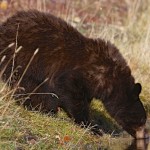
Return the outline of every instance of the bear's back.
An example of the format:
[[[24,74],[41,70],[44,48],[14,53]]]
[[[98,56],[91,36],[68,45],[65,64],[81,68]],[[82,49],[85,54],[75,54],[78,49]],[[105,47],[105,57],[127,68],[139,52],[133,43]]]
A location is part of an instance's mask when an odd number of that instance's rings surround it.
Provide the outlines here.
[[[35,10],[33,11],[34,10],[26,12],[23,11],[18,13],[12,17],[9,18],[6,22],[2,24],[2,30],[0,31],[0,35],[4,37],[0,40],[4,40],[5,44],[4,46],[7,47],[11,42],[15,42],[17,39],[17,42],[19,46],[28,47],[29,50],[39,48],[44,48],[45,51],[47,47],[48,49],[49,47],[49,51],[56,48],[59,44],[59,47],[64,47],[66,51],[67,47],[71,49],[71,48],[76,47],[80,48],[80,46],[83,46],[84,42],[83,37],[78,31],[61,19],[54,16],[50,14],[39,12]],[[6,39],[3,38],[8,38]]]
[[[42,69],[43,71],[39,73],[43,74],[44,78],[48,75],[49,76],[59,71],[66,69],[70,69],[75,68],[88,61],[88,56],[85,47],[87,38],[86,38],[75,29],[71,26],[61,19],[50,14],[41,12],[35,10],[27,11],[27,12],[23,11],[19,12],[15,15],[11,17],[5,22],[0,26],[0,53],[11,43],[15,43],[15,45],[4,52],[0,57],[0,60],[5,54],[7,63],[13,55],[16,48],[22,45],[22,49],[17,54],[15,58],[15,67],[20,66],[22,67],[21,72],[25,69],[32,56],[33,56],[36,49],[39,49],[38,53],[37,53],[32,62],[32,63],[28,69],[28,72],[37,72],[37,70]],[[6,71],[10,73],[5,74],[10,74],[12,66],[8,64]],[[40,77],[41,79],[41,74]]]

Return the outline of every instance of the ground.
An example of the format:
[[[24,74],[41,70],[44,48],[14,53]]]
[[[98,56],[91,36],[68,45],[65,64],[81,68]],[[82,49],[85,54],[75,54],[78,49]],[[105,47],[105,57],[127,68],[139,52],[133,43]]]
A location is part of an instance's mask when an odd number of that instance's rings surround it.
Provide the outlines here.
[[[137,81],[141,83],[143,87],[141,97],[147,112],[149,118],[150,116],[150,77],[150,51],[149,47],[150,43],[150,22],[149,18],[150,10],[150,0],[146,0],[140,1],[136,0],[132,2],[128,0],[117,1],[113,0],[82,0],[84,1],[74,0],[70,1],[64,0],[44,0],[40,1],[38,0],[34,1],[12,0],[5,1],[0,0],[0,22],[4,21],[8,17],[15,13],[18,10],[20,10],[32,8],[52,13],[63,18],[70,23],[86,36],[95,38],[100,37],[109,40],[117,46],[127,60]],[[93,120],[98,120],[99,117],[103,119],[102,126],[104,129],[105,135],[103,138],[92,135],[88,130],[82,129],[74,124],[73,121],[66,117],[65,113],[60,110],[57,117],[50,117],[34,112],[27,111],[22,108],[15,105],[11,97],[11,92],[6,89],[4,84],[1,84],[0,111],[0,149],[8,150],[17,149],[33,149],[37,150],[44,149],[99,149],[97,148],[120,150],[127,148],[131,142],[131,137],[122,131],[114,121],[110,118],[105,109],[96,99],[92,104],[92,116]],[[133,143],[133,147],[137,147],[137,143]],[[147,126],[150,130],[150,124],[148,121]],[[103,113],[96,113],[101,112]]]

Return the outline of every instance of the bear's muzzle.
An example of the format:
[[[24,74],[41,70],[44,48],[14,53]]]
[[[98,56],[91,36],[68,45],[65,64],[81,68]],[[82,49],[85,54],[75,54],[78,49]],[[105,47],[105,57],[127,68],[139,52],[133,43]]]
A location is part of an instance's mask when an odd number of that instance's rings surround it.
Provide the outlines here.
[[[139,126],[136,130],[135,128],[136,132],[135,138],[138,139],[145,139],[149,138],[148,132],[146,128],[145,129],[145,125],[140,127]]]

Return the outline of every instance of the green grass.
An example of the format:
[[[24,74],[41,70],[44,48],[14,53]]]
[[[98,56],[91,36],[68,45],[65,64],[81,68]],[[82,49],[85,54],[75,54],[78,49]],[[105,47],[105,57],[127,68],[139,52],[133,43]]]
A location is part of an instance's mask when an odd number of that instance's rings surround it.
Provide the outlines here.
[[[8,98],[1,100],[0,109],[1,116],[0,119],[0,149],[15,149],[19,147],[26,149],[36,149],[34,150],[41,149],[64,149],[77,148],[81,147],[81,150],[88,143],[94,143],[91,145],[97,147],[97,145],[100,141],[100,138],[97,138],[88,131],[90,129],[83,129],[76,125],[71,120],[67,118],[64,112],[60,111],[57,117],[51,117],[35,112],[31,112],[24,109],[14,104],[14,101],[10,100]],[[64,138],[68,135],[70,139],[67,142]],[[31,138],[28,140],[29,136]]]
[[[57,117],[51,117],[41,114],[37,112],[31,112],[24,109],[16,105],[13,100],[11,100],[7,97],[3,97],[3,100],[0,101],[0,115],[1,113],[0,120],[0,149],[5,150],[20,148],[28,150],[29,149],[39,150],[48,149],[83,149],[89,146],[96,150],[99,147],[105,147],[108,143],[110,139],[110,135],[105,135],[103,138],[92,134],[88,131],[91,129],[83,129],[78,126],[74,124],[72,120],[68,118],[64,112],[60,111]],[[111,130],[111,133],[118,126],[111,125],[112,121],[108,114],[104,118],[103,114],[101,117],[104,122],[103,126],[107,130]],[[92,104],[93,112],[93,116],[97,117],[100,114],[94,114],[94,110],[100,110],[100,108],[103,113],[105,111],[100,103],[99,103],[95,100]],[[69,137],[69,140],[65,140],[66,137]],[[100,143],[103,141],[105,144]],[[113,142],[113,139],[110,141]]]
[[[95,99],[91,105],[91,116],[92,120],[96,120],[102,127],[105,133],[104,137],[101,137],[91,134],[88,129],[84,129],[74,124],[73,120],[69,119],[63,111],[60,111],[58,115],[54,117],[43,115],[37,112],[30,112],[19,106],[18,107],[11,98],[11,93],[6,96],[7,90],[0,94],[0,149],[5,150],[17,150],[21,149],[30,150],[51,150],[82,149],[97,149],[101,147],[101,149],[122,150],[128,147],[131,142],[131,137],[120,129],[120,128],[109,115],[101,103],[96,100]],[[68,3],[65,13],[61,13],[62,10],[58,10],[58,14],[64,18],[81,32],[85,35],[95,38],[100,37],[109,40],[117,46],[123,54],[132,70],[133,75],[135,76],[136,82],[141,82],[143,89],[140,96],[150,119],[150,58],[150,22],[149,18],[150,10],[150,0],[145,0],[139,3],[141,1],[128,2],[128,8],[126,12],[125,10],[126,16],[113,10],[110,14],[105,10],[94,10],[97,5],[96,1],[91,5],[92,0],[86,0],[82,3],[79,1],[74,1],[70,8]],[[41,4],[29,6],[29,4],[23,3],[26,1],[19,0],[20,7],[12,3],[12,12],[8,12],[0,18],[2,20],[14,13],[16,9],[38,8],[45,10],[43,5]],[[95,13],[96,21],[91,22],[91,21],[88,17],[88,21],[84,20],[85,16],[90,14]],[[115,21],[107,23],[103,21],[111,14],[111,18],[115,17]],[[81,9],[82,14],[81,16],[74,10]],[[150,120],[147,124],[148,129],[150,129]],[[121,23],[117,23],[116,19],[120,20],[121,17]],[[120,133],[119,137],[113,135]],[[101,23],[99,17],[103,20]],[[43,4],[46,1],[42,0]],[[111,7],[108,4],[107,7]],[[135,143],[134,147],[136,147]]]

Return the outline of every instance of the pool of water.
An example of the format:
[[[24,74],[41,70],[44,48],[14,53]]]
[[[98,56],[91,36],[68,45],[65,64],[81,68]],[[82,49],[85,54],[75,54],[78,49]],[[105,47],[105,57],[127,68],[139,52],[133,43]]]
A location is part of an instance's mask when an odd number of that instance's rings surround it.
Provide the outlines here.
[[[128,135],[124,137],[120,138],[122,137],[113,138],[109,140],[108,139],[108,144],[107,142],[103,142],[103,146],[100,146],[102,147],[98,149],[101,150],[150,150],[150,118],[147,119],[146,128],[148,132],[149,138],[145,139],[133,140],[133,138],[132,137]]]
[[[141,140],[134,140],[130,137],[128,138],[110,138],[109,140],[107,139],[103,141],[100,142],[102,143],[98,143],[97,146],[95,146],[91,143],[88,144],[84,146],[83,150],[150,150],[150,137],[149,139]]]
[[[141,140],[137,140],[121,139],[117,140],[117,138],[115,142],[110,142],[110,144],[104,147],[100,148],[100,150],[104,149],[105,150],[150,150],[150,139]]]

